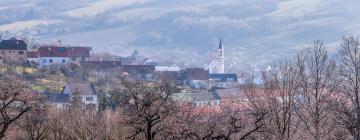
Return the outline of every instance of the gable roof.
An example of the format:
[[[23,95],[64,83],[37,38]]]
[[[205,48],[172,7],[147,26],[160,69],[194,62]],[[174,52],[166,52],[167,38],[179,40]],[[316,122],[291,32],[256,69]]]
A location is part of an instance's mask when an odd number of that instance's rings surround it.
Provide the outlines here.
[[[41,57],[67,57],[69,56],[68,49],[67,47],[63,47],[51,46],[43,46],[38,49],[39,55]]]
[[[23,40],[19,40],[13,37],[14,38],[12,38],[8,40],[4,40],[0,42],[0,50],[27,50],[27,45]]]
[[[237,80],[237,76],[238,75],[229,73],[227,74],[209,74],[209,79],[211,79],[215,81],[221,82],[225,82],[230,81],[229,78],[233,79],[231,80],[236,82],[238,79]]]
[[[86,47],[67,47],[49,46],[43,46],[38,49],[39,55],[41,57],[90,57],[90,49]]]
[[[38,58],[39,56],[39,55],[38,51],[28,51],[27,54],[27,58]]]
[[[84,47],[68,47],[69,55],[71,57],[90,57],[90,50],[88,48]]]
[[[96,92],[94,87],[92,83],[90,82],[76,83],[70,82],[65,86],[69,86],[68,87],[72,94],[76,92],[79,92],[80,95],[96,95]]]
[[[187,68],[185,71],[185,76],[187,80],[208,80],[209,78],[209,71],[202,68]]]

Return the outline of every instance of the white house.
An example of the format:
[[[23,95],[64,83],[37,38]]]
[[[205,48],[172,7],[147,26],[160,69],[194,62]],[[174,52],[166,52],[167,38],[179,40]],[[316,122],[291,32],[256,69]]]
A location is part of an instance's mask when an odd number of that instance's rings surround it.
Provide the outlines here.
[[[61,47],[52,46],[48,47],[41,47],[38,49],[39,57],[39,67],[43,68],[51,65],[56,65],[56,64],[60,65],[64,65],[68,63],[69,63],[70,59],[69,58],[68,48],[66,47]]]
[[[39,65],[40,68],[47,67],[53,65],[59,65],[76,64],[80,65],[81,60],[82,61],[88,61],[90,56],[90,52],[91,48],[87,47],[67,47],[47,46],[43,46],[38,49],[38,56],[37,61]],[[34,58],[28,58],[28,60],[36,61],[36,57],[31,55],[28,55]]]

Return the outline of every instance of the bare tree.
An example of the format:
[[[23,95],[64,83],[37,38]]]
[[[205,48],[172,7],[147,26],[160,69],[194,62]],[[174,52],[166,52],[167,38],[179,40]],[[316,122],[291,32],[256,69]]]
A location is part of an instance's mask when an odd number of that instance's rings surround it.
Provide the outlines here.
[[[6,132],[12,125],[38,105],[38,97],[26,89],[22,86],[16,83],[0,83],[0,114],[0,139],[4,138]]]
[[[327,52],[324,45],[323,41],[315,41],[311,47],[305,49],[298,54],[296,64],[298,69],[299,79],[299,87],[298,92],[304,99],[299,109],[296,110],[299,118],[301,122],[301,128],[305,134],[309,134],[312,138],[317,140],[330,138],[329,137],[334,126],[333,119],[332,111],[330,108],[330,103],[331,97],[335,91],[336,84],[337,84],[335,76],[336,75],[335,70],[336,66],[334,61],[328,58]]]
[[[285,61],[277,66],[274,65],[271,70],[267,72],[263,75],[264,85],[264,94],[266,99],[264,108],[268,113],[266,119],[266,126],[268,130],[268,134],[265,136],[269,139],[286,140],[293,139],[298,127],[299,122],[297,118],[295,113],[297,96],[296,93],[298,81],[297,74],[297,70],[295,66],[291,61]]]
[[[25,115],[21,123],[20,122],[20,127],[25,133],[25,135],[26,139],[35,140],[43,140],[48,138],[49,132],[49,126],[47,113],[45,109],[41,108],[36,108],[38,109],[35,109],[31,112]]]
[[[343,37],[343,42],[339,51],[340,61],[339,73],[341,81],[341,84],[339,84],[339,93],[337,97],[338,101],[335,106],[337,119],[338,119],[340,124],[352,135],[355,140],[360,140],[360,62],[359,47],[360,41],[359,43],[359,38],[351,35]]]
[[[127,117],[125,119],[127,124],[130,128],[130,136],[127,137],[131,139],[141,138],[149,140],[155,139],[166,129],[163,124],[171,115],[176,114],[178,109],[175,103],[171,97],[176,91],[176,86],[173,82],[167,81],[162,81],[156,82],[150,85],[145,83],[141,81],[135,81],[127,79],[122,79],[122,88],[120,93],[123,97],[121,105],[123,108],[124,113]]]

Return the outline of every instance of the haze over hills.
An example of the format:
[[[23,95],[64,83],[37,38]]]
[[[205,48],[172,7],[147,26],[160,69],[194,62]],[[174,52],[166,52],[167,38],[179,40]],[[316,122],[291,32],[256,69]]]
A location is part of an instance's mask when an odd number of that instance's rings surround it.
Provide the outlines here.
[[[279,59],[287,58],[294,55],[296,51],[310,43],[315,39],[320,39],[328,43],[328,51],[335,52],[342,35],[351,32],[357,34],[360,30],[360,8],[360,1],[354,0],[293,0],[289,1],[281,0],[263,0],[259,1],[249,0],[194,0],[188,1],[178,0],[59,0],[0,0],[0,32],[5,38],[15,35],[21,37],[32,37],[36,42],[45,43],[61,40],[66,43],[92,46],[95,51],[111,52],[115,54],[120,54],[137,49],[142,53],[163,60],[172,60],[182,62],[190,62],[197,65],[202,66],[208,57],[215,54],[219,38],[223,38],[227,65],[232,65],[241,67],[251,64],[265,65]]]

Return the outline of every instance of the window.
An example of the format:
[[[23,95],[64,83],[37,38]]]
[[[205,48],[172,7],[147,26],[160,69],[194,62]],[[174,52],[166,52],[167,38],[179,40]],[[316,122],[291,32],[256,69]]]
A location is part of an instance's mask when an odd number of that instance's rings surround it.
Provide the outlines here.
[[[2,51],[2,54],[5,54],[5,51]]]
[[[86,101],[93,101],[93,97],[86,97]]]
[[[52,63],[54,61],[51,59],[49,59],[49,63]]]
[[[42,59],[42,63],[47,63],[47,59]]]
[[[10,53],[12,53],[12,51],[7,51]]]
[[[63,52],[65,51],[65,48],[64,47],[60,47],[59,46],[58,51]]]
[[[66,62],[65,59],[62,59],[62,63],[65,63]]]
[[[22,54],[20,55],[24,54],[24,51],[18,51],[18,54]]]

